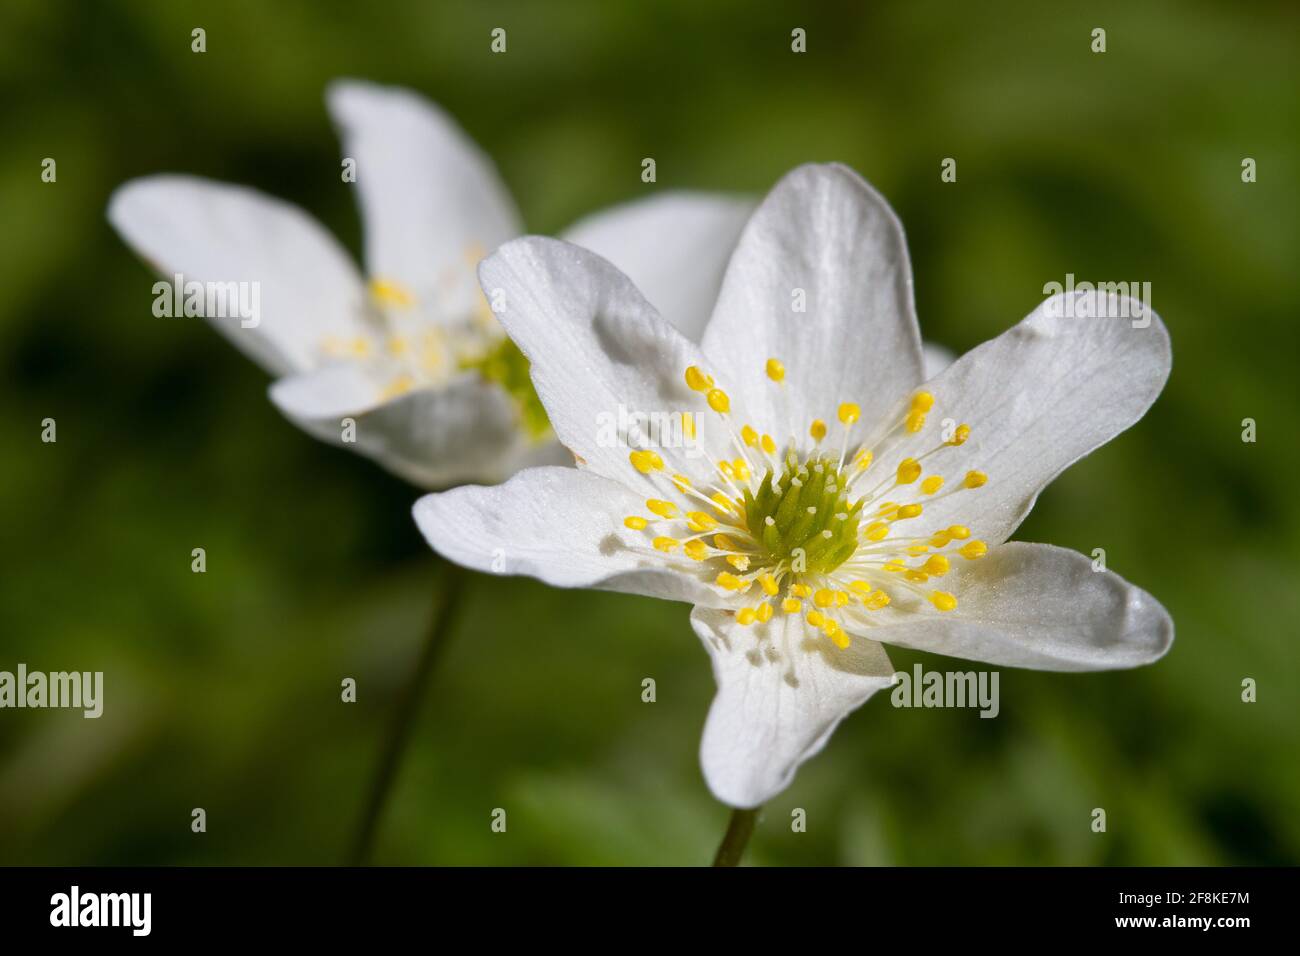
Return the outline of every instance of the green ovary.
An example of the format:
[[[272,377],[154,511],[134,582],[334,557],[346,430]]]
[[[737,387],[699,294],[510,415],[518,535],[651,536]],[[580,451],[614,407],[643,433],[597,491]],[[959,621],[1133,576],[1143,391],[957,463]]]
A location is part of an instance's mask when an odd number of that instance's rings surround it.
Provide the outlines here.
[[[522,425],[527,435],[536,442],[550,436],[551,429],[546,412],[536,393],[529,374],[530,364],[514,342],[508,337],[502,336],[483,357],[467,364],[467,368],[477,370],[485,379],[498,385],[513,399],[520,412]]]
[[[772,567],[781,562],[796,564],[798,549],[803,551],[802,571],[827,574],[854,554],[858,545],[858,528],[862,500],[850,506],[841,475],[833,460],[817,458],[801,465],[791,454],[778,480],[770,469],[756,492],[744,491],[745,515],[749,531],[767,551]]]

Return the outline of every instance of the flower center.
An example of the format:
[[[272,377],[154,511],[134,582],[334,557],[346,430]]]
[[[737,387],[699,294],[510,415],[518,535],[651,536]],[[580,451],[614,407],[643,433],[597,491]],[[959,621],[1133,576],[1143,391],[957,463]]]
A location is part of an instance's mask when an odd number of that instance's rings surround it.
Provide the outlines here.
[[[746,529],[760,546],[763,563],[772,567],[783,562],[800,563],[810,574],[827,574],[840,566],[856,552],[861,501],[850,505],[845,481],[833,459],[817,457],[802,465],[792,449],[779,476],[770,468],[756,490],[742,489]]]
[[[935,397],[927,391],[916,392],[898,418],[866,432],[860,427],[861,408],[852,402],[839,405],[836,416],[842,429],[837,449],[824,446],[830,432],[825,420],[813,419],[804,438],[792,436],[780,447],[771,435],[732,421],[730,397],[703,371],[692,365],[684,380],[724,422],[729,440],[728,457],[714,457],[716,471],[703,476],[671,471],[658,451],[646,447],[630,452],[629,462],[664,491],[644,504],[653,517],[629,515],[623,525],[647,535],[650,554],[689,573],[691,561],[707,567],[714,586],[735,596],[738,625],[767,624],[776,614],[799,615],[841,649],[852,642],[845,625],[857,630],[877,624],[880,614],[955,610],[957,596],[930,583],[948,574],[955,559],[976,560],[989,550],[965,524],[919,530],[927,503],[983,487],[988,477],[972,469],[950,485],[929,467],[933,456],[950,455],[970,438],[971,427],[946,421],[938,445],[919,447]],[[766,361],[766,375],[776,388],[785,389],[785,366],[775,357]],[[695,412],[681,412],[683,432],[696,439]]]
[[[349,338],[327,337],[320,346],[325,359],[364,362],[379,383],[379,398],[390,400],[420,388],[442,388],[458,372],[471,371],[502,388],[513,401],[519,413],[521,426],[529,438],[538,442],[550,436],[550,424],[530,380],[528,362],[514,342],[507,337],[479,292],[478,306],[472,315],[457,321],[445,321],[407,287],[392,279],[374,278],[368,283],[367,332]],[[467,250],[467,261],[482,251]]]

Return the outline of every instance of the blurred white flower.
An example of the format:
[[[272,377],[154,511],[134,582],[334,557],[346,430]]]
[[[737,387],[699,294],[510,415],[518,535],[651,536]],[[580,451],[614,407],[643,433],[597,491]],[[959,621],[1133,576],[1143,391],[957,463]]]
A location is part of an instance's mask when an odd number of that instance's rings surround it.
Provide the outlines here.
[[[256,325],[210,315],[212,324],[276,377],[270,397],[286,416],[319,439],[361,451],[417,485],[440,488],[466,480],[500,481],[527,463],[571,460],[555,442],[528,378],[527,364],[497,323],[479,291],[474,269],[484,254],[523,231],[515,206],[490,161],[443,111],[411,91],[340,80],[327,90],[327,106],[342,136],[344,160],[353,162],[363,221],[366,279],[339,243],[302,209],[247,188],[179,175],[148,176],[118,188],[109,203],[109,220],[128,243],[160,274],[203,283],[259,283],[261,316]],[[583,219],[563,235],[619,264],[684,334],[698,339],[734,241],[753,203],[717,195],[665,192]],[[345,441],[344,419],[354,420],[354,442]]]
[[[1007,666],[1074,672],[1131,667],[1158,659],[1173,641],[1172,621],[1153,597],[1069,549],[1007,541],[1046,484],[1066,467],[1137,421],[1160,393],[1171,366],[1168,335],[1158,317],[1137,328],[1115,298],[1075,293],[1069,310],[1048,299],[1020,323],[925,381],[907,251],[900,225],[885,201],[850,169],[834,165],[800,167],[780,181],[750,220],[731,259],[712,317],[698,346],[663,321],[626,276],[597,256],[560,241],[531,237],[507,243],[479,267],[484,287],[504,289],[515,304],[499,318],[531,362],[534,384],[561,441],[579,455],[580,469],[530,468],[498,488],[469,487],[422,498],[414,516],[432,546],[451,560],[485,571],[503,553],[507,572],[531,575],[556,586],[611,589],[692,602],[692,623],[712,658],[718,690],[702,737],[705,778],[718,798],[739,808],[760,805],[787,786],[799,764],[821,749],[840,720],[892,680],[884,642]],[[691,416],[704,457],[668,447],[617,448],[595,440],[594,414],[620,404],[635,408],[672,408]],[[805,294],[807,313],[791,310],[793,289]]]

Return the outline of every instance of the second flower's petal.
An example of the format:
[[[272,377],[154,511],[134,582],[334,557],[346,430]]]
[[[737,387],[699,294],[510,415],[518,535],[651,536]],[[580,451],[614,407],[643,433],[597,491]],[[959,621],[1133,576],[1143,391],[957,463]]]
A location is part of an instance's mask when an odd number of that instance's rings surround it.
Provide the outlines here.
[[[499,482],[524,465],[557,462],[564,453],[553,443],[534,446],[520,432],[518,411],[502,389],[467,375],[439,389],[420,389],[384,399],[380,386],[357,364],[339,364],[278,381],[270,388],[270,397],[285,416],[318,439],[366,455],[417,486],[433,489],[468,481]]]
[[[874,628],[873,637],[884,642],[997,665],[1059,671],[1091,671],[1128,668],[1153,662],[1165,654],[1173,642],[1174,628],[1169,614],[1151,595],[1110,571],[1095,571],[1092,560],[1082,554],[1049,545],[1014,542],[999,546],[974,562],[959,560],[944,585],[958,595],[958,608],[945,614],[926,609],[924,619]]]
[[[497,317],[531,363],[531,378],[560,441],[574,452],[583,466],[649,494],[657,490],[652,480],[636,473],[629,461],[629,447],[654,446],[671,469],[675,460],[701,456],[703,448],[730,448],[719,419],[682,380],[686,367],[701,364],[699,348],[659,316],[626,276],[593,252],[560,240],[529,236],[507,243],[480,266],[480,280]],[[668,422],[685,410],[696,414],[698,442],[673,444],[674,432],[655,423]],[[648,442],[629,440],[625,433],[631,430],[660,436]],[[640,425],[625,427],[637,415]]]
[[[502,242],[523,232],[519,215],[492,162],[444,111],[411,90],[343,79],[329,85],[326,103],[342,138],[344,158],[356,161],[356,181],[363,218],[367,270],[373,278],[401,283],[421,302],[436,306],[428,312],[456,317],[478,301],[474,270],[479,260]]]
[[[724,270],[738,236],[754,207],[752,201],[708,193],[668,192],[610,208],[581,219],[559,237],[596,252],[626,274],[662,316],[692,340],[698,342],[715,303]]]
[[[935,377],[947,368],[955,360],[955,356],[948,348],[927,341],[923,343],[923,356],[924,376],[927,380]]]
[[[1160,393],[1170,372],[1171,356],[1168,332],[1154,311],[1136,322],[1129,315],[1137,305],[1131,300],[1077,292],[1070,308],[1066,295],[1049,298],[1017,326],[966,354],[924,386],[936,401],[928,417],[934,423],[917,437],[939,436],[940,420],[970,424],[970,438],[959,448],[945,449],[925,465],[943,473],[949,490],[971,469],[986,474],[987,484],[973,491],[959,491],[924,505],[926,528],[966,525],[991,545],[1006,540],[1031,509],[1040,491],[1061,471],[1138,421]]]
[[[622,518],[642,510],[642,500],[619,483],[589,472],[563,467],[540,467],[524,470],[504,484],[494,487],[469,486],[423,497],[415,504],[414,517],[432,548],[449,559],[472,569],[500,574],[528,575],[556,587],[602,589],[712,605],[727,601],[702,578],[699,566],[683,557],[675,559],[652,551],[647,534],[625,529]]]
[[[768,622],[741,627],[730,612],[696,607],[691,622],[711,656],[718,689],[707,719],[701,746],[702,767],[710,789],[723,803],[742,808],[757,807],[787,788],[800,764],[820,751],[839,722],[876,692],[891,685],[893,669],[882,646],[858,637],[846,650],[838,650],[816,630],[807,629],[800,615],[779,615]]]
[[[360,332],[364,290],[355,265],[340,244],[317,221],[297,207],[248,188],[182,175],[156,175],[130,181],[116,190],[109,202],[108,219],[122,237],[167,282],[180,273],[185,281],[225,286],[227,305],[224,316],[207,315],[209,321],[247,355],[276,375],[313,368],[323,355],[322,344],[330,337],[342,338]],[[230,306],[229,285],[259,312],[255,320],[241,320]]]
[[[913,303],[910,265],[902,227],[884,199],[853,171],[840,165],[806,165],[787,174],[766,197],[743,232],[727,270],[718,301],[703,340],[705,354],[715,364],[720,382],[743,393],[748,407],[780,438],[805,435],[813,417],[833,421],[839,403],[858,403],[864,425],[876,421],[901,396],[923,380],[921,347]],[[785,365],[785,388],[777,389],[764,373],[769,358],[777,358]]]

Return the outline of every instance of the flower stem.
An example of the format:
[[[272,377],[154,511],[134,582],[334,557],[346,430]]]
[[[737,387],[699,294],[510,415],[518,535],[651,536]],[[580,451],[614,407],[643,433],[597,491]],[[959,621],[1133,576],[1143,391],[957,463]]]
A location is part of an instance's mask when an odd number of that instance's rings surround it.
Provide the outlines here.
[[[713,863],[713,867],[733,867],[738,866],[755,826],[760,808],[751,809],[733,809],[726,832],[718,849]]]
[[[439,572],[431,618],[424,643],[414,669],[397,702],[384,747],[349,857],[349,865],[360,866],[367,863],[386,801],[394,783],[423,695],[436,661],[454,627],[469,577],[461,568],[447,561]]]

